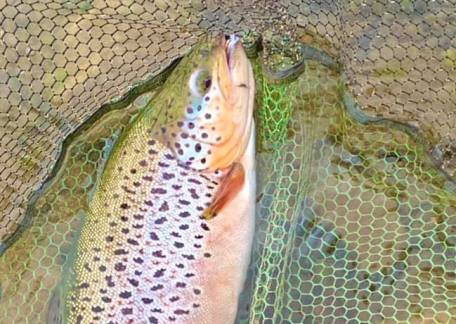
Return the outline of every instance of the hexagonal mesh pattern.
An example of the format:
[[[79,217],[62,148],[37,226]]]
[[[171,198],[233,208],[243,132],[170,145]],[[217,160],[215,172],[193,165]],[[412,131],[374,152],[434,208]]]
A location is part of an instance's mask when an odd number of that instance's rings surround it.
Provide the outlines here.
[[[32,215],[31,222],[20,234],[18,239],[5,251],[0,260],[0,322],[7,321],[17,323],[31,322],[36,323],[45,323],[47,318],[49,301],[56,286],[62,278],[63,266],[68,256],[82,217],[87,210],[90,195],[103,166],[110,148],[121,130],[128,122],[137,109],[145,106],[153,93],[148,92],[140,96],[131,105],[119,110],[112,110],[103,115],[103,118],[93,123],[90,128],[81,133],[69,144],[61,161],[60,167],[50,182],[38,193],[34,203],[29,211]]]
[[[259,153],[259,193],[257,235],[250,276],[240,309],[240,323],[322,323],[435,322],[445,323],[456,321],[456,293],[455,289],[456,261],[456,192],[454,183],[432,163],[418,139],[405,133],[401,124],[383,123],[362,125],[348,115],[343,104],[344,88],[335,74],[315,63],[308,63],[306,72],[292,84],[279,86],[265,84],[265,79],[258,77],[259,87],[260,116],[274,116],[276,110],[290,112],[291,116],[286,138],[262,137],[260,141],[277,141],[268,145],[275,149]],[[281,124],[272,119],[258,121],[259,126],[266,122],[272,130],[281,129]]]
[[[48,302],[57,283],[73,236],[103,158],[103,148],[111,142],[116,129],[125,124],[134,107],[107,115],[63,152],[64,166],[43,189],[37,200],[31,199],[32,194],[49,174],[60,153],[63,140],[107,102],[123,94],[134,84],[155,75],[173,59],[181,55],[206,31],[220,30],[228,32],[250,29],[290,35],[306,43],[315,42],[339,58],[349,82],[348,86],[366,113],[414,123],[423,130],[435,146],[432,152],[450,174],[455,172],[456,86],[456,3],[447,0],[357,1],[306,1],[292,0],[270,1],[69,1],[7,0],[0,3],[0,249],[4,241],[21,226],[28,206],[30,224],[0,259],[0,322],[45,322]],[[311,64],[299,80],[288,86],[259,83],[259,147],[260,199],[257,241],[249,280],[240,309],[240,321],[273,323],[332,322],[435,321],[450,322],[455,320],[455,200],[450,183],[430,162],[423,147],[401,130],[382,123],[361,125],[350,119],[342,108],[341,85],[337,77],[321,67]]]

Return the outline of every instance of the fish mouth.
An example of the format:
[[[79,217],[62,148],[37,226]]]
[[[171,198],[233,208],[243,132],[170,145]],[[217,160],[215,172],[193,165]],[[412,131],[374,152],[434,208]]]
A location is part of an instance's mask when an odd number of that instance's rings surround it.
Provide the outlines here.
[[[240,42],[240,38],[233,34],[231,35],[225,35],[223,38],[223,43],[225,54],[226,62],[230,72],[232,72],[234,67],[234,62],[237,49]]]

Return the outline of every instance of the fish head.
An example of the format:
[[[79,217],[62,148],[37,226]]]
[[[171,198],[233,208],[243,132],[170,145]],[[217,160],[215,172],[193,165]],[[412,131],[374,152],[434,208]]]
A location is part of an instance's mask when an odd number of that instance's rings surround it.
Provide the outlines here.
[[[166,113],[168,117],[161,127],[161,135],[180,163],[196,170],[208,170],[213,171],[227,168],[240,159],[246,149],[253,123],[254,81],[252,68],[238,36],[232,35],[205,39],[198,45],[181,61],[164,86],[175,90],[166,92],[160,99],[167,98]]]

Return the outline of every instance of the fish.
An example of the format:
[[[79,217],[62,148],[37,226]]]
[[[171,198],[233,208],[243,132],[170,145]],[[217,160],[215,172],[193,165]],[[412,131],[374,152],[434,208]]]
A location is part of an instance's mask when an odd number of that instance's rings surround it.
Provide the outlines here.
[[[124,130],[115,143],[94,193],[77,239],[74,252],[63,280],[60,296],[62,307],[61,321],[68,323],[222,323],[233,323],[249,262],[254,230],[256,177],[255,172],[255,127],[253,117],[255,88],[253,70],[238,36],[219,35],[205,38],[184,57],[149,104]]]

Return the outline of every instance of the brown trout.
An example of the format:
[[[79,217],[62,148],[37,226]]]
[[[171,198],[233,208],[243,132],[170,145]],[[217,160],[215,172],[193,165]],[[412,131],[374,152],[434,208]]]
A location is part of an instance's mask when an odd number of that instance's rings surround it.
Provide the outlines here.
[[[93,196],[78,239],[72,262],[65,276],[61,296],[64,306],[63,321],[70,323],[234,323],[238,301],[248,265],[254,225],[255,182],[253,101],[254,103],[254,80],[252,68],[237,36],[221,37],[205,40],[180,62],[160,91],[146,108],[126,128],[115,145]]]

